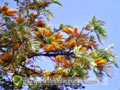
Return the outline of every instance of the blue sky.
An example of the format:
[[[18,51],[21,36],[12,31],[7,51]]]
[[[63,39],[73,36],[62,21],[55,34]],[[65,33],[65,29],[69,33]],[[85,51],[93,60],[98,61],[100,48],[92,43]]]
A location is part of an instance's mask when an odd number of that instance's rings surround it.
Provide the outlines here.
[[[53,26],[58,27],[61,23],[65,24],[69,24],[74,26],[78,26],[79,28],[80,29],[91,20],[92,16],[95,15],[96,17],[97,18],[105,21],[106,23],[105,27],[108,35],[107,39],[105,40],[103,45],[100,46],[104,47],[108,47],[106,46],[113,43],[115,44],[115,48],[114,50],[117,54],[120,57],[120,39],[119,38],[120,32],[119,28],[120,30],[120,0],[59,0],[63,5],[63,7],[61,7],[57,5],[51,5],[50,8],[52,12],[53,12],[55,17],[50,21],[47,23]],[[113,77],[108,79],[108,84],[106,85],[95,85],[89,84],[91,85],[86,85],[86,88],[83,90],[118,90],[120,87],[120,69],[113,67]],[[53,67],[53,65],[50,65],[49,62],[44,61],[48,66],[49,67]],[[15,7],[15,4],[10,4],[10,7]],[[120,58],[119,59],[115,61],[119,62],[118,63],[120,66]],[[11,1],[7,0],[5,1],[9,1],[9,2]]]

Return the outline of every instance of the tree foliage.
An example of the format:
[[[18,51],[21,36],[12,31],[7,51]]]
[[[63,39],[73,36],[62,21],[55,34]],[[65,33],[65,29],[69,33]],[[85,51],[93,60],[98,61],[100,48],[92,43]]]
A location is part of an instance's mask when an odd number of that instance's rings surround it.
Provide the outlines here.
[[[40,89],[40,88],[44,90],[58,90],[60,89],[59,84],[50,86],[45,84],[45,85],[30,84],[27,80],[28,79],[32,78],[37,81],[37,77],[41,78],[42,80],[51,79],[61,79],[63,80],[68,77],[76,78],[82,80],[88,78],[89,72],[93,71],[98,79],[101,80],[104,74],[105,74],[110,77],[111,77],[109,70],[111,69],[111,64],[113,64],[117,67],[118,67],[117,63],[113,60],[117,57],[113,51],[112,52],[113,45],[108,46],[108,48],[104,49],[99,47],[99,44],[102,43],[101,37],[103,38],[107,37],[104,27],[105,22],[101,20],[96,19],[94,15],[91,21],[80,30],[78,27],[73,27],[69,25],[60,24],[58,28],[53,28],[50,26],[48,26],[44,20],[45,17],[49,20],[53,15],[48,8],[50,4],[57,4],[61,6],[63,5],[57,0],[13,0],[16,2],[17,8],[18,9],[13,9],[9,8],[7,4],[0,6],[0,62],[0,72],[1,70],[0,79],[0,86],[5,89],[21,89],[24,84],[28,85],[30,89]],[[31,66],[27,66],[37,61],[33,58],[37,56],[42,56],[49,57],[52,62],[55,63],[55,70],[51,71],[46,71],[42,70],[40,66],[33,65]],[[74,84],[73,88],[78,88],[81,85],[75,86]],[[10,78],[10,74],[12,74],[12,79]]]

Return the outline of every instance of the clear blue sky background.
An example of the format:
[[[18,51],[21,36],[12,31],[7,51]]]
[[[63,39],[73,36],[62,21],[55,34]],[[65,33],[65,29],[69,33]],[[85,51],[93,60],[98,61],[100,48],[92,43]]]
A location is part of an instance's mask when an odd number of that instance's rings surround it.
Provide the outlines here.
[[[94,15],[99,19],[104,20],[106,23],[105,27],[108,35],[108,38],[107,38],[102,46],[103,47],[107,47],[107,45],[114,43],[116,45],[114,50],[117,54],[120,57],[120,36],[119,38],[120,32],[120,0],[60,0],[63,5],[63,7],[62,7],[55,5],[51,5],[50,8],[52,12],[53,12],[55,17],[50,21],[47,23],[53,26],[58,27],[61,23],[65,24],[69,24],[74,26],[78,26],[80,28],[86,24],[90,21],[93,15]],[[108,79],[108,84],[106,85],[86,85],[86,86],[85,90],[118,90],[120,87],[120,69],[113,67],[113,77]],[[49,69],[50,71],[53,66],[52,64],[49,64],[50,62],[44,60],[44,64],[45,63],[48,65]],[[15,7],[15,4],[10,4],[10,7]],[[116,60],[120,66],[120,58],[118,60]],[[5,0],[11,2],[13,1],[11,0]],[[44,68],[44,69],[48,69],[48,68]],[[42,64],[43,66],[45,65],[43,64]],[[1,0],[0,3],[1,5]]]

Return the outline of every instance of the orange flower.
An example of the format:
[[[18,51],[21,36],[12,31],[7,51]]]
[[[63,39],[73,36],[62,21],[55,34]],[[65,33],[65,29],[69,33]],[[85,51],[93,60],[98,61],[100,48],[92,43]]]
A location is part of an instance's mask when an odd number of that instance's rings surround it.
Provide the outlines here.
[[[19,21],[23,19],[20,17],[12,17],[17,21]]]
[[[70,34],[69,37],[69,38],[73,38],[74,34]]]
[[[48,71],[44,71],[43,74],[44,75],[50,75],[52,73]]]
[[[35,13],[31,13],[31,14],[33,18],[36,18],[40,15],[38,13],[34,14]]]
[[[52,42],[52,45],[54,49],[57,49],[58,45],[58,43],[54,42]]]
[[[62,29],[62,31],[68,33],[69,34],[73,34],[73,30],[67,27],[66,27]]]
[[[73,66],[74,64],[72,61],[72,59],[70,59],[69,64],[69,66]]]
[[[97,58],[96,61],[97,62],[102,60],[104,58]]]
[[[56,39],[63,39],[62,35],[63,36],[62,34],[58,32],[55,36]]]
[[[68,76],[69,72],[66,70],[62,70],[62,76]]]
[[[62,63],[60,62],[62,62],[62,58],[59,54],[58,57],[57,55],[55,61],[58,62]]]
[[[74,27],[74,33],[77,33],[78,31],[78,27]]]
[[[15,13],[18,13],[18,11],[14,9],[9,9],[5,12],[6,14],[6,15],[10,16],[14,16]]]
[[[12,53],[8,52],[9,53],[4,53],[3,56],[3,60],[11,60],[13,56]]]
[[[107,64],[107,61],[103,59],[98,62],[96,63],[99,64]]]
[[[69,65],[66,59],[65,58],[61,59],[63,60],[63,66],[65,67],[69,67]]]
[[[14,13],[6,13],[6,15],[10,16],[14,16]]]
[[[34,32],[35,35],[41,36],[41,33],[39,32]]]
[[[3,62],[1,58],[0,60],[0,64],[4,63]]]
[[[53,50],[53,46],[49,44],[48,46],[44,46],[43,49],[47,52],[49,52]]]
[[[46,36],[49,36],[50,34],[51,33],[47,30],[43,30],[43,34]]]
[[[13,46],[13,50],[17,50],[19,47],[20,46],[19,43],[17,43]]]
[[[80,51],[84,52],[88,49],[86,47],[82,47],[81,46]]]
[[[69,45],[71,47],[75,47],[76,45],[76,40],[70,40]]]
[[[48,50],[49,52],[53,50],[53,46],[49,44],[48,46]]]
[[[97,58],[96,60],[97,66],[98,68],[103,69],[103,67],[107,64],[109,63],[104,59],[102,58]]]
[[[60,44],[59,47],[60,48],[66,48],[66,46],[64,42]]]
[[[42,21],[38,21],[37,24],[37,26],[41,27],[45,27],[46,25],[46,23]]]
[[[77,40],[79,37],[79,33],[75,33],[75,36]]]
[[[18,13],[18,11],[14,9],[9,9],[5,12],[8,13]]]
[[[1,22],[0,22],[1,25],[3,23]]]
[[[53,79],[56,79],[60,76],[58,75],[51,75],[49,76]]]
[[[49,51],[47,47],[45,45],[43,48],[47,53]]]
[[[8,5],[5,4],[1,9],[2,10],[8,10]]]

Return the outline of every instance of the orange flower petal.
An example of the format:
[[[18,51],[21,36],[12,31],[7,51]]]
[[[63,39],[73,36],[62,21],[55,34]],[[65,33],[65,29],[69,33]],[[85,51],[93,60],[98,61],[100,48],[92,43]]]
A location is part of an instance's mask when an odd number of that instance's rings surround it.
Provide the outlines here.
[[[78,27],[74,27],[74,33],[77,33],[78,31]]]
[[[8,5],[5,4],[1,9],[2,10],[8,10]]]
[[[42,34],[39,32],[34,32],[34,34],[40,36]]]
[[[18,49],[20,45],[18,44],[20,43],[16,43],[13,47],[13,51],[14,50]]]
[[[48,71],[44,71],[43,74],[44,75],[50,75],[52,73]]]
[[[79,36],[79,33],[75,33],[75,36],[78,40]]]
[[[57,49],[58,45],[58,43],[54,42],[52,42],[52,45],[54,49]]]
[[[69,34],[73,34],[73,30],[67,27],[66,27],[62,29],[62,31],[68,33]]]
[[[45,27],[46,25],[46,23],[42,21],[38,21],[37,24],[37,26],[41,27]]]
[[[5,12],[8,13],[18,13],[18,11],[14,9],[9,9]]]
[[[71,47],[75,47],[76,45],[76,40],[70,40],[69,45]]]
[[[62,58],[59,54],[57,57],[56,55],[56,60],[54,61],[58,62],[62,62]]]

